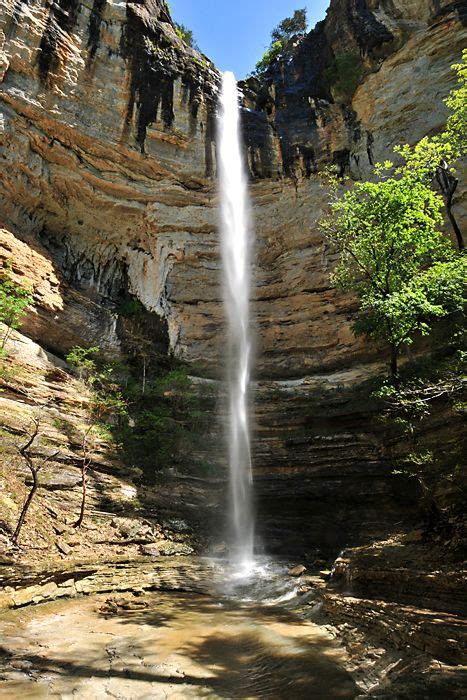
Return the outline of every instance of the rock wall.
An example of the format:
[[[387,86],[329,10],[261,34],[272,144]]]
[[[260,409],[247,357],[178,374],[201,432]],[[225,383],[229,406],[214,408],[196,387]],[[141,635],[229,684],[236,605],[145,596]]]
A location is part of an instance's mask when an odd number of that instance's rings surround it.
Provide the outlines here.
[[[98,335],[118,351],[119,303],[132,294],[163,321],[169,351],[197,365],[202,374],[219,375],[223,346],[215,175],[215,119],[219,74],[209,59],[181,42],[163,0],[120,3],[109,0],[94,0],[92,6],[73,0],[22,4],[5,0],[0,17],[0,75],[2,168],[0,172],[1,218],[9,230],[6,252],[15,250],[17,272],[33,279],[36,306],[25,327],[36,341],[62,355],[73,342],[91,342]],[[367,410],[357,410],[345,391],[381,370],[382,354],[350,332],[355,302],[332,288],[328,279],[334,261],[316,226],[325,196],[317,174],[324,164],[332,162],[355,177],[367,176],[372,164],[388,154],[397,142],[412,141],[443,126],[447,113],[442,101],[455,81],[450,66],[458,59],[467,34],[465,2],[377,0],[332,0],[327,16],[302,42],[291,43],[286,61],[277,61],[263,79],[244,81],[244,126],[256,236],[254,316],[256,320],[257,437],[255,447],[261,511],[270,520],[277,507],[290,512],[290,532],[311,515],[311,494],[317,519],[306,543],[321,541],[331,518],[339,525],[328,540],[335,547],[341,532],[370,533],[382,510],[392,522],[410,512],[400,495],[406,485],[387,478],[391,466],[380,450],[381,435]],[[45,278],[61,288],[56,305],[39,288]],[[352,508],[330,513],[337,494],[350,494]],[[459,188],[456,213],[460,220],[465,189]]]
[[[219,75],[208,59],[184,45],[178,37],[163,2],[130,3],[96,2],[92,8],[80,2],[61,0],[51,5],[43,1],[30,6],[6,2],[0,16],[2,44],[2,167],[1,178],[2,217],[22,238],[28,233],[44,244],[71,284],[91,298],[111,307],[128,290],[152,310],[167,318],[172,348],[181,354],[190,345],[192,360],[207,354],[203,348],[211,336],[204,319],[213,314],[211,286],[216,286],[218,276],[209,274],[216,248],[216,215],[212,209],[214,148],[213,105]],[[174,276],[174,267],[183,268]]]

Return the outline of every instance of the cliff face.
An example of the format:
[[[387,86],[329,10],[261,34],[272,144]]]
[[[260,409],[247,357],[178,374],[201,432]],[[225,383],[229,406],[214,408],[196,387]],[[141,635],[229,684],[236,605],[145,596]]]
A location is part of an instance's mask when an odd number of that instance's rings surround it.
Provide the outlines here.
[[[185,301],[209,304],[211,281],[202,282],[203,251],[208,265],[215,249],[216,216],[211,208],[214,149],[213,106],[218,75],[209,60],[180,42],[163,2],[131,3],[95,2],[92,8],[80,2],[61,0],[56,3],[37,3],[30,7],[7,1],[1,16],[3,81],[1,85],[3,164],[1,177],[2,217],[23,237],[29,235],[45,245],[54,261],[75,288],[111,310],[128,291],[140,298],[147,308],[166,318],[174,350],[179,343],[192,345],[194,357],[203,354],[189,328],[197,326],[198,343],[206,343],[201,310],[192,314]],[[183,260],[183,272],[174,276],[171,271]]]
[[[0,18],[0,75],[2,168],[0,174],[1,213],[5,228],[2,256],[15,258],[14,273],[34,282],[35,309],[26,319],[25,330],[36,342],[62,356],[72,345],[98,343],[116,352],[122,341],[119,305],[132,294],[146,306],[149,327],[173,353],[217,375],[223,354],[215,172],[215,117],[219,75],[211,61],[179,40],[164,1],[154,0],[124,4],[108,0],[94,0],[92,6],[73,0],[21,4],[6,0]],[[351,494],[358,507],[358,521],[342,506],[328,541],[335,547],[343,530],[360,533],[386,527],[380,513],[393,522],[409,510],[396,503],[407,484],[387,479],[392,466],[381,450],[382,434],[367,411],[355,406],[345,392],[382,369],[384,357],[350,332],[354,302],[332,289],[328,281],[333,259],[316,226],[325,197],[316,174],[325,163],[334,163],[355,177],[366,176],[373,163],[390,154],[392,146],[440,129],[447,114],[442,102],[454,82],[450,67],[458,58],[466,37],[464,2],[380,0],[333,0],[326,19],[289,51],[287,60],[274,64],[263,80],[251,79],[242,84],[245,97],[244,124],[257,243],[254,313],[257,323],[257,424],[256,459],[260,508],[271,532],[277,506],[292,529],[310,515],[312,494],[315,511],[313,530],[304,534],[307,544],[323,540],[335,494]],[[461,187],[455,212],[461,220]]]

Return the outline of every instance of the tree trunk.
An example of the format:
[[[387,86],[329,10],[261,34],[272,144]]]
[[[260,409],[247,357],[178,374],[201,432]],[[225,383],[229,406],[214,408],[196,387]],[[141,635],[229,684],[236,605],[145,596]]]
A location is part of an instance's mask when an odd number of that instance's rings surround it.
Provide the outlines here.
[[[390,352],[390,370],[391,376],[394,380],[398,380],[398,349],[391,345]]]
[[[38,475],[37,471],[32,464],[31,460],[28,456],[24,455],[29,467],[32,474],[33,480],[33,485],[23,506],[15,531],[11,539],[13,544],[17,544],[17,542],[29,508],[36,492],[38,488]]]
[[[74,523],[73,528],[80,528],[83,522],[84,518],[86,502],[87,488],[87,469],[88,465],[86,461],[83,461],[82,466],[81,472],[82,478],[82,497],[81,501],[80,514],[78,520]]]
[[[83,438],[82,447],[83,456],[81,466],[82,488],[82,497],[81,501],[80,514],[77,521],[73,525],[74,528],[79,528],[82,524],[84,519],[87,491],[87,472],[92,460],[88,455],[88,438],[93,426],[90,426]]]
[[[9,326],[7,326],[7,328],[4,334],[1,344],[1,347],[2,351],[5,347],[7,342],[8,341],[11,334],[12,328]]]
[[[458,185],[458,180],[449,171],[449,166],[447,162],[443,161],[438,167],[436,171],[436,179],[441,190],[449,219],[453,228],[457,241],[460,252],[465,249],[462,233],[459,227],[452,211],[452,203],[454,195]]]
[[[462,233],[452,212],[452,201],[447,201],[446,204],[447,213],[456,236],[458,247],[461,253],[465,248],[465,246],[463,238]]]

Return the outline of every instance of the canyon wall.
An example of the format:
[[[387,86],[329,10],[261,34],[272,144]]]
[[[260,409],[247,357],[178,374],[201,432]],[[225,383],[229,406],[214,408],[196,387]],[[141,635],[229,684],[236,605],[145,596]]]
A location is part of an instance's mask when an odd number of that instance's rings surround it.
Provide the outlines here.
[[[0,140],[3,165],[0,174],[1,222],[6,229],[0,253],[4,259],[12,258],[15,278],[33,281],[35,305],[24,323],[24,331],[45,348],[61,356],[74,344],[99,344],[116,353],[122,344],[121,304],[136,296],[147,310],[148,333],[173,354],[195,365],[201,375],[220,377],[223,342],[217,221],[215,126],[219,73],[209,59],[181,42],[164,1],[121,2],[94,0],[92,6],[73,0],[28,3],[4,0],[0,18]],[[440,130],[448,113],[442,101],[456,81],[450,67],[458,59],[467,36],[465,2],[377,0],[332,0],[327,16],[303,41],[290,46],[286,60],[273,64],[265,76],[244,81],[244,126],[256,237],[254,316],[256,320],[256,473],[264,531],[275,537],[278,508],[291,531],[298,528],[307,544],[325,541],[336,547],[344,532],[370,535],[410,513],[412,486],[390,475],[392,468],[370,407],[358,405],[358,385],[383,369],[386,360],[381,351],[351,333],[355,301],[333,289],[328,281],[334,258],[316,226],[326,197],[317,173],[330,162],[355,178],[368,176],[373,163],[389,155],[393,146]],[[459,186],[455,213],[461,223],[465,185]],[[342,495],[354,506],[330,514]]]

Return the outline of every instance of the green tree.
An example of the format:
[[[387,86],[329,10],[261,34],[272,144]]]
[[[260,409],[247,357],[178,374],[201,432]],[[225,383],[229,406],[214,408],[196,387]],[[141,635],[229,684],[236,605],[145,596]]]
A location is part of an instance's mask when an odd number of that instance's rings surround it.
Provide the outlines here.
[[[331,200],[328,214],[321,222],[321,228],[340,256],[332,278],[336,286],[355,293],[359,300],[359,310],[353,327],[356,334],[365,334],[375,341],[385,341],[389,347],[391,375],[398,375],[398,356],[402,346],[412,343],[416,333],[429,334],[435,320],[461,312],[465,302],[466,258],[455,251],[441,229],[443,223],[442,208],[446,201],[446,194],[441,187],[442,197],[432,188],[441,170],[450,177],[454,177],[452,163],[465,153],[465,135],[462,130],[466,123],[465,106],[465,62],[454,67],[463,80],[461,87],[453,91],[446,102],[454,110],[442,134],[432,138],[427,137],[414,146],[405,145],[394,149],[404,162],[395,169],[390,161],[376,167],[377,182],[357,182],[340,196],[338,178],[330,176]]]
[[[292,16],[284,19],[272,30],[271,35],[272,42],[280,41],[283,46],[295,35],[305,33],[307,28],[307,12],[306,8],[296,10]]]
[[[199,50],[199,48],[195,40],[194,35],[192,30],[191,30],[183,24],[175,23],[176,32],[180,39],[186,44],[194,49]]]
[[[32,294],[30,289],[26,289],[16,284],[11,277],[12,261],[8,259],[4,268],[0,274],[0,321],[7,326],[0,342],[0,349],[4,349],[13,329],[17,329],[20,325],[21,321],[25,314],[27,308],[32,302]]]
[[[413,146],[405,145],[399,147],[394,150],[403,159],[403,165],[395,171],[405,175],[411,174],[412,178],[435,183],[442,195],[448,216],[457,240],[459,250],[463,250],[465,245],[461,231],[453,212],[453,200],[459,183],[454,166],[459,159],[467,154],[467,50],[463,51],[461,62],[452,66],[457,75],[458,87],[452,90],[445,102],[451,111],[446,127],[443,132],[433,137],[426,137]]]
[[[435,320],[462,310],[464,283],[466,276],[466,259],[456,253],[439,228],[442,223],[442,199],[426,184],[407,176],[397,178],[391,177],[376,183],[357,183],[341,197],[336,196],[330,207],[330,215],[321,222],[322,230],[340,253],[340,258],[332,277],[334,284],[342,289],[356,293],[359,299],[360,307],[353,327],[356,334],[365,334],[374,340],[387,342],[390,350],[390,366],[392,375],[397,377],[399,352],[403,345],[412,343],[416,331],[427,336]]]
[[[263,73],[268,69],[272,62],[278,58],[283,52],[290,40],[296,35],[302,35],[306,32],[307,26],[307,10],[304,8],[295,11],[292,17],[288,17],[281,21],[271,32],[271,43],[269,47],[255,67],[255,73],[259,75]]]

